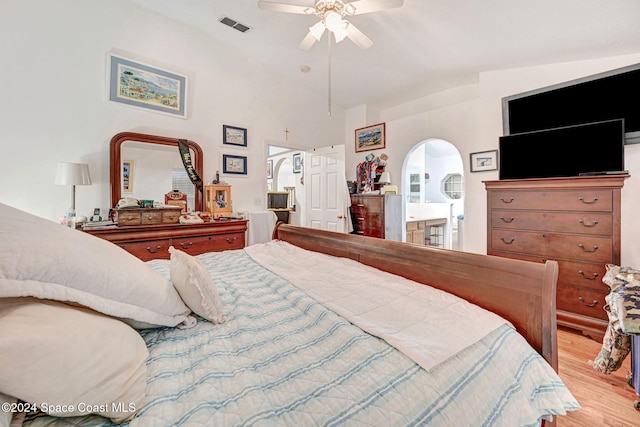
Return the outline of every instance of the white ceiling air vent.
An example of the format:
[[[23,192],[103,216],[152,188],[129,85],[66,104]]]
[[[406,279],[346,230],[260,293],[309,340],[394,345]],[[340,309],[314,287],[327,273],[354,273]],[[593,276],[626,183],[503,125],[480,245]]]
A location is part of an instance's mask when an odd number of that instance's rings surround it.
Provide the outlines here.
[[[236,21],[228,17],[224,16],[219,19],[219,22],[237,30],[243,33],[247,32],[252,28]]]

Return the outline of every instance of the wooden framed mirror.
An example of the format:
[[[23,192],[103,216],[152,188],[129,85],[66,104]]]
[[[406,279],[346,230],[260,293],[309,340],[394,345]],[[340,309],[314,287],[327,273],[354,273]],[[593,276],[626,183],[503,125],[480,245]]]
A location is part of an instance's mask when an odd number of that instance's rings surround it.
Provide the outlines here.
[[[180,155],[178,138],[174,138],[129,132],[121,132],[112,138],[110,144],[110,172],[111,194],[111,207],[115,206],[121,198],[126,197],[164,202],[164,194],[177,189],[172,182],[173,170],[184,171],[184,175],[188,177]],[[196,174],[202,178],[203,170],[203,151],[198,144],[190,140],[186,140],[192,159],[192,164]],[[203,200],[202,187],[198,188],[189,181],[185,185],[193,185],[193,210],[198,211],[203,211]],[[125,181],[127,186],[123,188],[123,162],[126,163]],[[160,161],[157,159],[170,159]]]

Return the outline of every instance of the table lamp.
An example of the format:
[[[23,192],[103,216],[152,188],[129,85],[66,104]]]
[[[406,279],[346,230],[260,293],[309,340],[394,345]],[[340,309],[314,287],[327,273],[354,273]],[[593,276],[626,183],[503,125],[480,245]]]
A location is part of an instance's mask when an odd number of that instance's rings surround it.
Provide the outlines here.
[[[91,185],[91,180],[88,167],[88,164],[61,162],[59,162],[57,166],[55,184],[60,185],[72,185],[72,195],[71,206],[66,216],[66,222],[67,226],[72,227],[74,226],[76,202],[76,185]]]

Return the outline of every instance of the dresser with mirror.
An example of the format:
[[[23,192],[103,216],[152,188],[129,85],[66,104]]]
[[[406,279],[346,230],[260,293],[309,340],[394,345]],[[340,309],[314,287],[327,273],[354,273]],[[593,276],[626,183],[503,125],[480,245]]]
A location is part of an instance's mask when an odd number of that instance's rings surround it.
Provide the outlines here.
[[[193,141],[167,137],[129,132],[116,134],[110,141],[110,165],[111,205],[115,207],[122,198],[163,201],[166,193],[176,190],[174,186],[181,185],[180,191],[186,194],[188,210],[203,211],[203,195],[201,186],[197,186],[188,181],[188,172],[182,161],[182,155],[178,148],[180,143],[189,150],[190,164],[197,176],[203,176],[203,153],[201,147]],[[131,225],[103,228],[89,229],[85,232],[109,241],[121,247],[144,261],[161,258],[169,259],[168,247],[171,246],[193,255],[209,252],[243,248],[245,244],[245,234],[247,227],[247,221],[242,219],[216,219],[194,224],[168,223]],[[145,208],[140,208],[141,215],[145,215]]]

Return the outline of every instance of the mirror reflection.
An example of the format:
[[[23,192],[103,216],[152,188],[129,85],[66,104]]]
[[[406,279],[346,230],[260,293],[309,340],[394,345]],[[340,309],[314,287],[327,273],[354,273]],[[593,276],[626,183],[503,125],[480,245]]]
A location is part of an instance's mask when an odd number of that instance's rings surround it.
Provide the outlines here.
[[[185,197],[188,211],[203,211],[202,187],[197,186],[202,184],[203,154],[201,147],[194,141],[169,137],[128,132],[122,132],[112,138],[110,144],[110,170],[112,207],[120,203],[140,201],[142,207],[166,203],[180,206],[184,209]],[[189,161],[187,170],[179,145],[184,145],[185,157]],[[190,178],[198,180],[195,186]]]
[[[178,148],[174,146],[167,146],[136,141],[125,141],[121,146],[121,156],[122,170],[121,189],[122,197],[130,197],[141,200],[152,200],[156,202],[165,203],[165,194],[171,191],[179,191],[187,195],[187,211],[194,211],[195,187],[191,182],[185,169],[179,154]],[[190,151],[193,157],[193,150]]]

